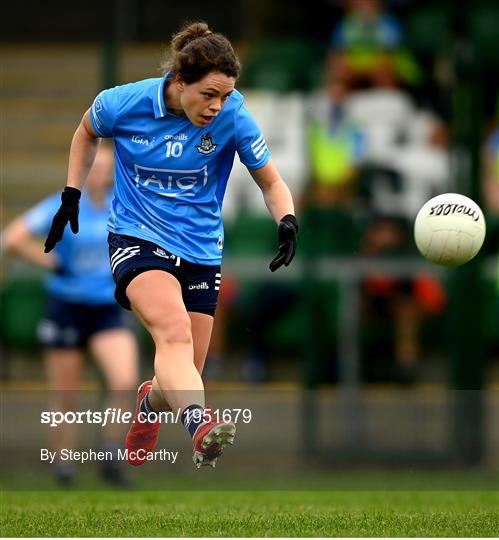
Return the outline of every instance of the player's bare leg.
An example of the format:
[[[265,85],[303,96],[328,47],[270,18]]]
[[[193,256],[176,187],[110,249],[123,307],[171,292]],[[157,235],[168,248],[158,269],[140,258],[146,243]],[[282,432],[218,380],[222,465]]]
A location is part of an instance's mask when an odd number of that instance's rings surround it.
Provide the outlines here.
[[[204,387],[200,374],[194,364],[194,348],[191,321],[183,303],[180,284],[171,274],[158,270],[151,270],[136,277],[127,288],[127,294],[133,309],[151,335],[156,347],[154,366],[156,378],[165,399],[173,410],[184,409],[193,403],[198,403],[204,408]]]
[[[207,315],[187,312],[183,303],[181,288],[176,278],[168,273],[156,270],[151,270],[136,277],[127,288],[127,295],[134,311],[151,334],[156,346],[154,385],[159,387],[163,398],[173,411],[182,410],[182,421],[193,438],[195,447],[194,461],[200,466],[206,464],[214,465],[224,446],[232,442],[236,427],[230,423],[223,426],[204,415],[205,406],[204,387],[200,373],[203,368],[212,328],[213,318]],[[131,428],[127,439],[131,442],[130,447],[136,447],[148,426]],[[147,393],[137,399],[144,401],[143,409],[154,409]],[[159,426],[151,426],[151,431],[159,430]],[[160,398],[152,398],[157,404]]]
[[[74,410],[77,400],[76,392],[80,389],[81,374],[83,362],[83,355],[80,349],[71,349],[49,349],[45,352],[44,359],[48,385],[51,396],[50,408],[54,411],[63,412]],[[76,440],[76,426],[71,424],[63,424],[56,429],[52,433],[51,448],[59,455],[62,448],[74,448]],[[72,483],[74,475],[74,468],[70,462],[55,462],[55,472],[58,479],[62,484],[67,486]]]
[[[213,316],[202,313],[194,312],[188,312],[191,322],[193,340],[194,356],[194,364],[200,375],[202,375],[210,342],[210,338],[212,333],[214,319]],[[170,407],[164,398],[156,376],[152,380],[152,390],[149,397],[152,408],[157,411],[161,411],[170,409]]]
[[[130,330],[123,328],[118,328],[101,331],[94,335],[89,342],[89,348],[106,381],[107,392],[106,403],[106,408],[111,408],[126,410],[128,403],[128,392],[136,388],[138,379],[138,352],[135,337]],[[101,467],[101,474],[103,479],[115,485],[125,487],[129,486],[129,481],[118,459],[118,449],[121,445],[122,433],[123,428],[120,424],[111,422],[104,428],[102,440],[103,449],[112,454],[113,459],[102,462]]]

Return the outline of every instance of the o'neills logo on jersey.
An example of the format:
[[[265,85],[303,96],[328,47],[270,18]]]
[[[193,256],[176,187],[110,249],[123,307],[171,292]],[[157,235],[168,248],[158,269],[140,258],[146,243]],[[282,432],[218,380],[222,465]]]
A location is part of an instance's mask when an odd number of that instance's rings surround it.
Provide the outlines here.
[[[207,185],[208,179],[208,174],[207,165],[199,169],[191,169],[187,170],[177,169],[165,169],[145,167],[139,165],[135,165],[135,184],[139,191],[144,191],[165,197],[194,197]]]
[[[166,134],[164,137],[165,140],[184,141],[187,141],[189,138],[187,134],[185,133],[179,133],[177,134]]]
[[[201,137],[201,141],[200,145],[196,146],[197,149],[200,153],[205,155],[213,153],[216,149],[218,144],[214,144],[212,138],[210,134],[206,134]]]

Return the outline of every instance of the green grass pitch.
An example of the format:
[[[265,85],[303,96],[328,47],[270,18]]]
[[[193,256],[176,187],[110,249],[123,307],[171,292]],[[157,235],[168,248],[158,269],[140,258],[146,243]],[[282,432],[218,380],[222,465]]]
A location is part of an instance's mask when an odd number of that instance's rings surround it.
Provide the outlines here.
[[[132,536],[158,537],[243,536],[324,536],[402,536],[495,537],[499,534],[499,495],[493,491],[216,491],[140,491],[128,492],[106,491],[10,491],[1,493],[1,536],[39,537],[56,536],[113,536],[117,537]]]

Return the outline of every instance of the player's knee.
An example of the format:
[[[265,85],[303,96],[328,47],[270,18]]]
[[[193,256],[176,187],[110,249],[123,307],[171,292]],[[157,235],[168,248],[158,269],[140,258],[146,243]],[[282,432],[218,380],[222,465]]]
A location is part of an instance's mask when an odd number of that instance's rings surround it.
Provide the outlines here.
[[[173,318],[166,318],[151,326],[151,333],[156,346],[167,345],[192,344],[192,333],[190,320],[187,314],[184,316],[180,316]]]

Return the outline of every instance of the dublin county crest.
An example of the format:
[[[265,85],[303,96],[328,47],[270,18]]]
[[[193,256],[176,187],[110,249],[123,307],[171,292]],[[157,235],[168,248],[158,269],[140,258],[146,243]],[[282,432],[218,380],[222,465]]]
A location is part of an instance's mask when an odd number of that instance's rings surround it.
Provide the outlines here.
[[[213,153],[216,149],[218,145],[213,143],[212,138],[210,134],[206,134],[201,137],[201,144],[195,147],[197,148],[197,149],[200,153],[205,155]]]

